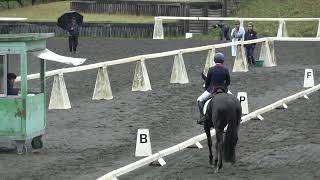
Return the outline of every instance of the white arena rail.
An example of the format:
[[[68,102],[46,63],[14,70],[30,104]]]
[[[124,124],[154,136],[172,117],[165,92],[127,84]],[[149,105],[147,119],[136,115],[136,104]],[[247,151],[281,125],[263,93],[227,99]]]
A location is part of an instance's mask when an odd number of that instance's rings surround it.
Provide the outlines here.
[[[207,139],[206,135],[204,132],[203,134],[193,137],[188,140],[156,153],[140,160],[118,169],[110,172],[103,176],[97,179],[98,180],[117,180],[117,177],[154,162],[159,160],[166,156],[174,153],[184,149],[197,143],[203,140]],[[265,113],[274,109],[278,107],[282,106],[286,103],[290,102],[302,97],[308,98],[307,94],[308,95],[320,89],[320,84],[318,84],[318,85],[290,96],[282,99],[274,103],[259,109],[242,117],[241,119],[242,119],[241,123],[247,122],[248,121],[254,118],[258,118],[263,121],[261,114]],[[211,135],[214,136],[215,134],[215,129],[211,130]]]
[[[304,37],[300,38],[290,37],[268,37],[268,40],[271,41],[283,41],[298,42],[313,42],[320,41],[320,37],[315,38],[311,37]]]
[[[145,60],[171,56],[174,56],[174,62],[172,70],[170,83],[178,83],[183,84],[189,82],[182,54],[203,51],[208,51],[206,62],[203,72],[206,74],[209,68],[215,64],[212,60],[217,48],[236,47],[237,51],[232,72],[248,72],[248,66],[245,53],[244,45],[254,43],[262,43],[259,59],[264,60],[264,66],[267,67],[277,66],[274,48],[274,41],[320,41],[320,38],[305,38],[271,37],[267,38],[263,38],[247,41],[241,41],[233,42],[189,48],[174,50],[165,52],[141,55],[109,61],[69,68],[64,68],[45,72],[46,77],[54,76],[53,86],[49,105],[49,109],[69,109],[71,106],[68,95],[63,76],[63,74],[67,73],[83,71],[87,70],[98,69],[97,79],[92,99],[96,100],[99,99],[104,99],[109,100],[113,98],[107,70],[107,67],[120,64],[136,62],[136,67],[132,87],[132,91],[146,91],[151,90],[151,86],[147,71],[145,64]],[[28,80],[40,78],[39,72],[35,74],[31,74],[27,76]],[[17,77],[16,81],[20,81],[20,77]]]
[[[209,20],[216,21],[225,20],[230,21],[230,20],[249,21],[282,21],[280,20],[289,21],[315,21],[320,20],[320,18],[249,18],[231,17],[185,17],[167,16],[156,16],[155,19],[176,20]]]
[[[26,18],[20,18],[6,17],[0,17],[0,21],[24,21],[28,19]]]
[[[183,53],[188,53],[204,51],[214,49],[230,47],[236,45],[242,45],[255,43],[259,43],[268,41],[272,42],[273,41],[308,41],[306,42],[313,41],[320,41],[320,38],[304,38],[284,37],[268,37],[264,38],[261,38],[253,40],[245,41],[239,41],[232,43],[233,42],[211,45],[197,47],[181,49],[164,52],[151,54],[141,55],[125,58],[114,60],[97,63],[88,65],[84,65],[70,68],[64,68],[45,72],[46,77],[48,77],[60,74],[90,70],[99,68],[107,66],[117,65],[121,64],[134,62],[139,61],[142,59],[146,60],[149,59],[172,56],[177,55],[180,53],[185,54]],[[40,78],[40,74],[38,73],[34,73],[36,74],[31,74],[27,76],[28,81],[29,80],[36,79]],[[20,77],[17,77],[16,81],[20,81]]]
[[[240,26],[243,26],[244,21],[262,21],[267,22],[265,21],[272,22],[279,22],[278,32],[277,33],[277,37],[287,37],[288,35],[286,27],[286,22],[289,21],[294,21],[298,22],[305,21],[319,21],[318,25],[317,36],[315,37],[320,37],[320,18],[248,18],[228,17],[182,17],[162,16],[158,16],[153,19],[155,19],[153,35],[153,39],[164,39],[163,23],[162,25],[163,20],[180,20],[207,21],[218,21],[223,20],[227,21],[238,20],[240,21]]]
[[[184,54],[185,53],[189,53],[202,51],[221,48],[229,47],[237,45],[242,45],[256,43],[266,42],[269,38],[260,38],[258,39],[246,41],[240,41],[232,43],[233,42],[211,45],[197,47],[181,49],[157,53],[142,55],[135,56],[131,57],[114,60],[97,63],[88,65],[84,65],[70,68],[66,68],[49,71],[45,72],[46,77],[54,76],[55,75],[82,71],[95,69],[107,66],[117,65],[121,64],[134,62],[139,61],[142,59],[147,60],[147,59],[151,59],[165,57],[177,55],[180,53]],[[292,38],[292,42],[295,39],[303,39],[299,41],[320,41],[320,38]],[[40,73],[35,73],[37,74],[31,74],[27,76],[28,81],[29,80],[36,79],[40,78]],[[20,77],[17,77],[16,81],[20,81]],[[274,38],[271,40],[276,40],[279,38]]]

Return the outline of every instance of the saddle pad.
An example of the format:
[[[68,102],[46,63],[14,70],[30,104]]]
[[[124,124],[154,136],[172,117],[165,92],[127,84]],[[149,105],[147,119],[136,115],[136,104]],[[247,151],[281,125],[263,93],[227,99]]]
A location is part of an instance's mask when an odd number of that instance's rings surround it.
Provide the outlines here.
[[[211,102],[211,98],[208,100],[207,100],[204,106],[203,111],[204,116],[206,113],[207,108],[209,103]]]
[[[206,112],[208,105],[212,99],[211,97],[209,100],[207,100],[204,106],[203,111],[204,116],[206,113]],[[233,93],[229,90],[228,89],[228,94],[232,94]]]

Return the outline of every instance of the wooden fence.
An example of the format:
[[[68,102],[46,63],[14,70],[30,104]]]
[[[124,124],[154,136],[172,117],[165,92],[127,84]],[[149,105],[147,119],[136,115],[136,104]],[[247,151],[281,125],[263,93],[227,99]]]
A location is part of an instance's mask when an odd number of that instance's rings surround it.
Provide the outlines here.
[[[153,33],[153,24],[116,23],[85,23],[80,29],[80,36],[89,37],[97,37],[120,38],[151,38]],[[67,36],[66,31],[62,30],[61,28],[57,26],[55,22],[0,22],[0,34],[19,33],[45,33],[54,32],[56,36]],[[182,35],[185,33],[183,24],[175,23],[166,23],[163,28],[166,34],[170,36],[177,36]]]
[[[162,2],[160,1],[156,2],[154,1],[150,2],[128,1],[105,2],[87,1],[70,1],[70,9],[80,12],[87,13],[95,13],[118,14],[142,15],[153,16],[188,16],[189,10],[193,5],[189,3]],[[209,6],[217,6],[218,2],[207,2],[200,5],[204,8],[209,8]],[[216,7],[221,9],[221,3],[220,7]],[[199,6],[199,3],[196,4]]]

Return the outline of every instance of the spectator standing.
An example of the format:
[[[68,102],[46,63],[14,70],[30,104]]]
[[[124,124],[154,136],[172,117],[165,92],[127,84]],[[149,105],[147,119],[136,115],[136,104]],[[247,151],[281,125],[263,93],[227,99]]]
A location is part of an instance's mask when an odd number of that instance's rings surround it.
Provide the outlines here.
[[[254,51],[256,43],[252,43],[254,44],[248,44],[244,45],[246,49],[246,52],[247,60],[250,66],[251,65],[255,65],[256,63],[253,55],[254,53]],[[253,24],[251,22],[248,24],[248,28],[245,34],[244,40],[247,41],[245,40],[250,40],[257,39],[257,34],[253,29]]]
[[[235,27],[232,29],[231,34],[232,41],[233,43],[235,42],[244,40],[245,31],[243,27],[240,26],[240,22],[241,21],[237,20],[235,22]],[[237,47],[238,46],[235,45],[231,46],[232,56],[236,56]]]

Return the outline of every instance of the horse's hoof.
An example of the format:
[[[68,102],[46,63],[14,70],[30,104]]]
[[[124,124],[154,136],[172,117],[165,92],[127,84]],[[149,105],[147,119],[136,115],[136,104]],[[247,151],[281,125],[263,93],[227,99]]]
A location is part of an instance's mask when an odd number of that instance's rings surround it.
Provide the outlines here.
[[[215,172],[216,174],[219,173],[219,168],[216,168]]]
[[[197,124],[202,125],[204,125],[204,121],[198,120],[197,119]]]

